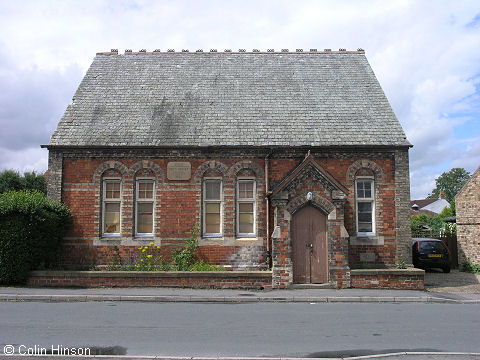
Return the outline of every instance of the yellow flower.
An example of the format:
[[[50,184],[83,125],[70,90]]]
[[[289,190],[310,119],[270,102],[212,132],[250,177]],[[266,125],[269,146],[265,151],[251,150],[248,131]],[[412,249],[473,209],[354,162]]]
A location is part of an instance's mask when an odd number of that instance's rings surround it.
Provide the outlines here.
[[[145,260],[141,259],[139,260],[142,262]]]
[[[160,249],[160,246],[157,246],[157,249]]]
[[[146,252],[146,251],[145,247],[142,251],[142,253]]]
[[[152,255],[150,254],[146,256],[148,257],[146,258],[152,258]]]
[[[137,249],[142,250],[143,248],[143,246],[141,246]]]
[[[154,244],[154,242],[150,242],[150,245],[153,246]]]

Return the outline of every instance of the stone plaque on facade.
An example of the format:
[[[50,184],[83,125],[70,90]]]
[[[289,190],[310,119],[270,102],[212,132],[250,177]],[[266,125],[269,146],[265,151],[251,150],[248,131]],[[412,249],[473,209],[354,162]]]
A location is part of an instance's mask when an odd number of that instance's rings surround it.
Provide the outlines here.
[[[169,162],[167,165],[167,176],[168,180],[190,180],[191,176],[191,166],[190,162]]]

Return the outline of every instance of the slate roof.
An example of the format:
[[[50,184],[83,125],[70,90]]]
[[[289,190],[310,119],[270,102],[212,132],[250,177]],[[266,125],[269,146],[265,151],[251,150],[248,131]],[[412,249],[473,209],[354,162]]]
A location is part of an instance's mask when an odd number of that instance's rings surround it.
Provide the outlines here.
[[[292,52],[288,53],[256,52],[177,52],[101,53],[97,54],[54,133],[47,147],[64,146],[159,146],[370,146],[374,145],[403,146],[410,145],[379,84],[363,52],[340,52]]]
[[[410,204],[411,208],[414,204],[418,205],[419,209],[421,209],[439,200],[438,198],[429,198],[425,199],[410,200]]]
[[[424,213],[430,216],[440,213],[445,207],[450,206],[449,202],[445,199],[441,198],[426,198],[428,199],[423,199],[411,200],[410,203],[412,214]],[[415,211],[413,207],[414,205],[418,205],[418,211]]]

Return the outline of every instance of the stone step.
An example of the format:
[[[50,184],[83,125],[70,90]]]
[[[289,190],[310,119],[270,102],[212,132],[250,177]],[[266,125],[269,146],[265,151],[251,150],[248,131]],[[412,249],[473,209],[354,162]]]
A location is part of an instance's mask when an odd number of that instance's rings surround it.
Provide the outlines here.
[[[289,286],[290,289],[334,289],[336,288],[333,283],[326,283],[318,284],[306,283],[304,284],[296,283]]]

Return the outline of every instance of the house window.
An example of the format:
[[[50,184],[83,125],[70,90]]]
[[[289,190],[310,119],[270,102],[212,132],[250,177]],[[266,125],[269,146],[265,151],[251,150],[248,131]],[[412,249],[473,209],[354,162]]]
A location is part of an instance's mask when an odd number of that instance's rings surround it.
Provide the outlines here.
[[[153,236],[154,216],[155,185],[153,180],[138,180],[136,184],[136,236],[145,236],[149,237]]]
[[[255,211],[256,207],[255,184],[255,180],[238,180],[237,183],[236,212],[237,216],[236,220],[237,228],[237,236],[242,237],[250,237],[255,236]]]
[[[363,235],[367,236],[375,234],[375,219],[374,215],[375,211],[374,188],[374,181],[371,179],[362,179],[360,178],[356,180],[356,203],[357,225],[357,231],[358,235]]]
[[[222,183],[220,179],[209,179],[204,181],[203,198],[203,235],[207,237],[218,237],[222,235]]]
[[[120,236],[120,219],[121,197],[121,181],[118,179],[108,179],[103,182],[103,212],[102,230],[103,236]]]

